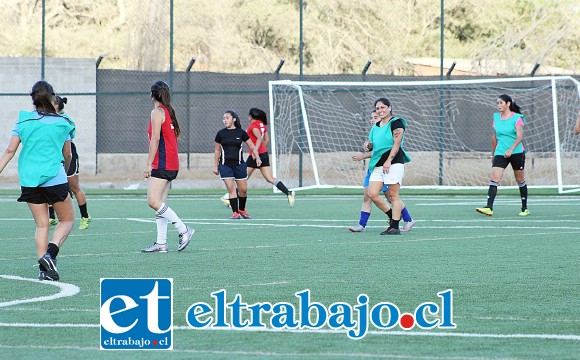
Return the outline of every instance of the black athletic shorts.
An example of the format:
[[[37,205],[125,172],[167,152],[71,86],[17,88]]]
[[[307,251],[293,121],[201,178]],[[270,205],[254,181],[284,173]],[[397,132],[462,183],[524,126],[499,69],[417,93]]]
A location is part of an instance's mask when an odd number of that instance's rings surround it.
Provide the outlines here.
[[[68,177],[72,176],[80,174],[79,173],[79,161],[78,154],[76,150],[76,147],[72,141],[71,144],[71,149],[72,157],[70,165],[67,171],[67,175]]]
[[[261,165],[259,166],[258,167],[256,162],[251,155],[248,158],[246,162],[248,168],[252,168],[269,167],[270,165],[268,152],[267,152],[259,154],[259,156],[261,161]]]
[[[169,181],[175,180],[178,174],[178,170],[166,170],[152,169],[150,175],[152,177],[163,179]]]
[[[510,164],[514,170],[524,170],[525,166],[525,153],[520,153],[516,154],[513,154],[508,158],[503,157],[505,156],[499,155],[494,156],[492,163],[492,167],[500,167],[504,169]]]
[[[16,200],[19,202],[23,202],[37,204],[42,204],[46,203],[51,205],[57,202],[64,201],[69,195],[70,188],[68,182],[67,183],[46,187],[27,187],[21,186],[21,196]]]

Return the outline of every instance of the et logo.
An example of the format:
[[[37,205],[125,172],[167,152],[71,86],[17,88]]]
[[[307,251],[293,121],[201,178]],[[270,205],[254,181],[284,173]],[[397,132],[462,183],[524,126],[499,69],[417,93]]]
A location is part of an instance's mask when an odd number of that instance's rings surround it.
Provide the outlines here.
[[[173,350],[173,279],[128,279],[100,278],[100,349],[105,350]]]

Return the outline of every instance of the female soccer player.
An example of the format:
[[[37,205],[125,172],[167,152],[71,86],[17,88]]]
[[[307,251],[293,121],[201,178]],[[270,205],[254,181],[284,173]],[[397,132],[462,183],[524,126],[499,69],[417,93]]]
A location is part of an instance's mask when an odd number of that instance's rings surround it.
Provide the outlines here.
[[[286,187],[283,182],[273,177],[270,165],[268,152],[266,147],[269,141],[269,136],[267,130],[267,115],[263,110],[256,108],[249,109],[249,116],[250,124],[246,132],[247,132],[251,140],[255,145],[258,150],[259,158],[261,161],[261,165],[258,165],[252,156],[248,156],[247,160],[248,174],[248,179],[250,178],[255,169],[259,169],[262,175],[267,182],[274,185],[287,196],[290,207],[293,207],[295,202],[295,193]]]
[[[247,219],[251,218],[246,209],[247,195],[247,180],[248,176],[247,163],[243,160],[242,145],[245,142],[250,149],[258,167],[262,164],[258,152],[248,134],[241,127],[240,121],[239,117],[235,111],[229,110],[224,113],[223,118],[223,123],[226,128],[219,130],[214,139],[215,143],[214,165],[213,174],[219,175],[224,182],[228,191],[230,204],[233,212],[231,219],[238,219],[242,218]]]
[[[493,205],[497,192],[498,185],[508,164],[511,164],[521,197],[521,211],[518,216],[526,216],[530,214],[527,208],[527,198],[528,194],[527,185],[524,178],[525,157],[525,153],[522,141],[523,139],[523,128],[526,121],[525,117],[521,113],[521,109],[509,95],[502,94],[497,100],[498,113],[494,113],[493,122],[492,126],[494,130],[492,137],[492,171],[490,180],[486,207],[476,208],[477,212],[490,216],[493,216]]]
[[[31,112],[20,111],[18,120],[14,126],[9,144],[0,161],[0,174],[14,156],[21,142],[23,146],[18,159],[18,171],[21,194],[17,201],[27,203],[34,219],[36,224],[35,243],[40,271],[39,280],[58,281],[60,277],[56,265],[56,258],[60,249],[70,233],[74,224],[74,210],[67,180],[66,173],[71,161],[71,152],[70,141],[74,135],[75,126],[70,120],[57,114],[53,105],[55,101],[55,94],[52,86],[47,81],[39,81],[33,85],[30,95],[36,110]],[[52,242],[48,242],[49,232],[48,204],[52,204],[60,220],[53,233]]]
[[[79,228],[81,230],[87,229],[91,220],[91,216],[88,214],[86,196],[79,183],[79,159],[75,144],[71,140],[71,149],[72,157],[71,164],[67,171],[67,175],[69,186],[77,201],[81,216],[81,220]],[[54,106],[57,113],[62,116],[70,120],[70,117],[64,113],[64,107],[67,102],[67,98],[65,97],[56,96]],[[49,206],[50,225],[56,225],[57,221],[55,217],[53,206]]]
[[[364,194],[359,221],[357,225],[347,228],[352,232],[361,232],[365,231],[366,226],[370,217],[372,208],[372,202],[368,194],[369,188],[369,181],[371,173],[371,169],[369,167],[363,182]],[[401,231],[409,231],[416,223],[411,216],[404,204],[403,205],[402,216],[405,223]],[[371,157],[371,153],[367,151],[364,153],[360,153],[352,156],[352,161],[360,161]],[[371,126],[374,125],[381,120],[376,111],[372,111]],[[384,184],[381,190],[388,199],[388,185]],[[388,210],[387,214],[390,218],[392,214],[392,210]]]
[[[389,226],[381,235],[400,235],[399,223],[401,218],[401,213],[404,206],[399,196],[399,190],[404,174],[404,164],[411,160],[404,150],[404,135],[406,126],[406,122],[403,118],[393,117],[391,103],[387,98],[379,98],[375,103],[375,110],[381,120],[374,125],[370,131],[368,140],[372,147],[372,152],[369,167],[371,170],[369,189],[369,196],[374,203],[385,212],[388,212],[380,207],[384,202],[379,194],[384,184],[389,185],[388,196],[392,206],[392,215]]]
[[[174,224],[179,233],[178,251],[184,250],[189,243],[194,233],[193,229],[185,225],[175,212],[166,204],[171,182],[177,177],[179,167],[178,148],[177,139],[180,134],[180,127],[174,110],[170,101],[170,93],[168,84],[162,81],[156,81],[151,87],[151,99],[154,105],[148,127],[149,145],[149,152],[144,177],[149,179],[147,197],[149,206],[156,212],[157,234],[157,240],[153,245],[142,250],[142,252],[167,252],[167,230],[168,222]]]

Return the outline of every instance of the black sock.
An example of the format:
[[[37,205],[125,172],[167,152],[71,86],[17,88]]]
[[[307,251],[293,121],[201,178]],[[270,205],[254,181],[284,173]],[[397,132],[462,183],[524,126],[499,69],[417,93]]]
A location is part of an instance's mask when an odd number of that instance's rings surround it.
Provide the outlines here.
[[[524,180],[524,182],[522,183],[518,183],[520,195],[521,197],[522,207],[522,211],[525,211],[527,208],[527,204],[528,190],[527,185]]]
[[[489,188],[488,191],[487,203],[487,207],[493,210],[493,205],[497,192],[497,186],[498,184],[494,182],[490,182]]]
[[[53,243],[49,243],[47,253],[49,253],[52,258],[55,260],[59,252],[59,247],[55,244]]]
[[[278,189],[284,193],[284,194],[289,195],[289,191],[287,187],[284,185],[282,181],[277,180],[275,183],[275,185]]]
[[[239,196],[239,210],[244,211],[246,207],[247,197],[248,196],[243,197]]]
[[[396,220],[395,219],[391,219],[390,222],[389,228],[390,227],[395,229],[399,229],[399,225],[400,219]]]
[[[238,198],[236,197],[230,199],[230,204],[233,213],[237,213],[238,211]]]
[[[386,212],[385,212],[387,215],[390,221],[392,218],[392,209],[390,209]]]
[[[89,216],[87,208],[87,204],[86,203],[82,205],[79,205],[80,213],[81,213],[81,217],[86,218],[90,217]]]
[[[54,219],[55,219],[55,212],[53,207],[51,206],[49,206],[49,218]]]

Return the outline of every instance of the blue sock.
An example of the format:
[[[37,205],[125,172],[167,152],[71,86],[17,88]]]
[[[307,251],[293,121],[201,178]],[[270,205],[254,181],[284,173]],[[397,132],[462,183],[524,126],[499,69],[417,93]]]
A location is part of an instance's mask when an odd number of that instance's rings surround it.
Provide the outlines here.
[[[402,212],[401,212],[403,220],[406,222],[408,222],[412,221],[412,218],[409,213],[406,207],[404,208],[403,208]]]
[[[368,212],[361,211],[359,223],[361,226],[366,227],[368,220],[371,214]]]

